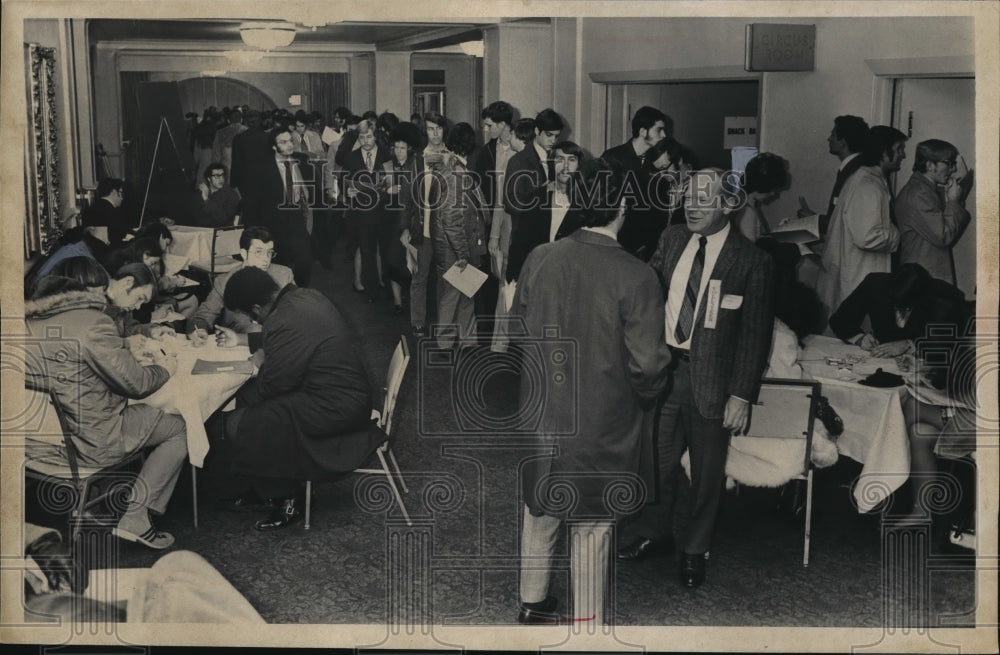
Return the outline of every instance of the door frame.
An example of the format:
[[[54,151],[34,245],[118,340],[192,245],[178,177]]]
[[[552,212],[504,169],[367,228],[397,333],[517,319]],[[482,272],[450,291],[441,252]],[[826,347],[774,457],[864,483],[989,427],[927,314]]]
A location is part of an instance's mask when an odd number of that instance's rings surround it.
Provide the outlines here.
[[[891,125],[893,117],[893,101],[895,80],[905,78],[928,78],[975,77],[975,65],[974,56],[963,56],[923,57],[892,59],[866,59],[865,63],[874,75],[872,103],[872,124]]]
[[[655,84],[691,82],[758,81],[758,116],[760,115],[765,77],[762,73],[745,71],[742,66],[715,66],[713,67],[667,68],[633,71],[595,72],[589,73],[591,81],[591,108],[602,108],[591,112],[590,142],[596,151],[596,144],[602,144],[602,152],[613,145],[608,143],[606,125],[608,118],[607,113],[609,105],[609,86],[614,85],[641,84]],[[626,95],[624,105],[628,106]]]

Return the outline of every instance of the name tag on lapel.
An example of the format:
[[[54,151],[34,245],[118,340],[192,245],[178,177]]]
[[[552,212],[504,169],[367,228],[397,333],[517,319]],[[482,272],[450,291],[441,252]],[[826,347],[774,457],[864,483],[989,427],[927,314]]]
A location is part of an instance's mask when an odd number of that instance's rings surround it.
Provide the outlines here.
[[[715,329],[717,320],[721,293],[721,281],[716,279],[710,279],[705,300],[707,302],[706,309],[704,327],[708,329]]]
[[[721,309],[733,310],[738,309],[741,307],[743,300],[743,295],[726,294],[722,296],[721,305]]]

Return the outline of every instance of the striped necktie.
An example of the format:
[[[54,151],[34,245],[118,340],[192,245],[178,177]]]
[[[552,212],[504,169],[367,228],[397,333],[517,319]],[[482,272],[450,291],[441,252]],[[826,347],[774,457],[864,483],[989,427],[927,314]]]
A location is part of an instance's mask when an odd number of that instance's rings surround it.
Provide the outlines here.
[[[674,334],[677,343],[681,344],[688,340],[694,320],[694,314],[700,288],[705,260],[706,237],[702,236],[699,239],[699,246],[692,264],[684,298],[677,321]]]

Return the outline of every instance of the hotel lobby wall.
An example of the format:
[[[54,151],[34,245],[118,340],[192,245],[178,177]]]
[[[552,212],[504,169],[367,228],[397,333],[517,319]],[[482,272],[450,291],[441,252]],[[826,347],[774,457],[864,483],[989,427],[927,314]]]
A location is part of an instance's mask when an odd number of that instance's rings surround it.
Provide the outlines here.
[[[589,74],[646,71],[658,77],[644,81],[689,80],[692,73],[711,80],[714,68],[722,74],[742,70],[744,59],[745,27],[750,22],[816,24],[817,30],[814,72],[775,72],[762,74],[760,141],[761,149],[778,153],[790,161],[792,185],[768,210],[769,216],[779,217],[794,215],[801,194],[815,210],[824,209],[838,162],[828,151],[826,140],[836,115],[855,114],[872,121],[874,75],[865,60],[927,57],[929,52],[938,57],[974,55],[973,20],[965,17],[807,18],[795,19],[753,18],[669,19],[583,19],[582,64],[585,102],[581,102],[583,125],[590,127],[594,115],[602,123],[604,107],[592,107]],[[908,170],[912,157],[912,143],[903,169]],[[683,143],[684,134],[675,135]]]

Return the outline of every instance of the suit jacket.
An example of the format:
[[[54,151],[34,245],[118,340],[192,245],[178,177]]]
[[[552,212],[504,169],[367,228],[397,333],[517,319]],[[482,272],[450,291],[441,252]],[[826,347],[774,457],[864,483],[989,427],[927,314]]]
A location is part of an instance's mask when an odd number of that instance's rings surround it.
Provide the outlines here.
[[[357,216],[367,216],[372,211],[378,208],[379,202],[378,182],[384,175],[383,164],[392,157],[391,153],[388,149],[378,146],[375,153],[372,172],[368,171],[363,152],[361,148],[350,151],[343,159],[345,196],[348,208]],[[346,189],[352,186],[358,190],[358,194],[352,199],[346,196]]]
[[[649,198],[649,172],[643,165],[643,158],[637,155],[630,139],[622,144],[609,149],[601,155],[604,160],[627,176],[626,187],[635,199],[635,204],[627,209],[625,222],[619,234],[619,240],[627,251],[641,257],[644,261],[648,260],[656,246],[664,225],[660,215],[652,211]]]
[[[512,156],[505,171],[504,192],[504,208],[511,217],[511,242],[507,267],[507,281],[518,279],[521,267],[528,254],[537,245],[548,241],[549,216],[546,168],[533,145],[529,145],[520,152]]]
[[[771,342],[773,321],[773,264],[769,255],[754,245],[736,229],[731,228],[710,276],[710,282],[717,280],[721,283],[715,328],[705,327],[710,287],[706,289],[692,329],[690,355],[693,392],[697,409],[705,418],[720,419],[730,395],[752,402],[756,401]],[[657,249],[649,263],[660,276],[664,289],[668,288],[675,268],[692,234],[683,224],[666,228],[661,236]]]
[[[287,285],[278,295],[273,310],[263,321],[263,329],[251,339],[251,349],[261,342],[267,358],[257,377],[247,382],[237,393],[237,404],[242,409],[238,425],[241,447],[236,449],[234,465],[238,473],[302,479],[318,479],[326,474],[352,470],[363,463],[381,438],[370,419],[374,395],[358,334],[341,311],[319,291]]]
[[[872,335],[881,343],[909,338],[906,329],[898,327],[895,320],[895,309],[890,298],[893,275],[889,273],[870,273],[840,305],[830,317],[829,322],[830,328],[837,337],[846,341],[861,333],[865,317],[869,319]],[[924,295],[947,298],[958,304],[965,303],[964,295],[960,290],[948,283],[938,279],[932,279]]]
[[[952,248],[962,235],[971,220],[971,215],[957,200],[946,201],[934,183],[921,173],[915,172],[896,197],[896,215],[901,238],[899,250],[901,264],[911,262],[920,264],[934,277],[954,284],[955,278]]]
[[[252,127],[232,137],[232,160],[230,174],[230,186],[239,189],[243,198],[251,194],[262,175],[264,165],[267,161],[269,153],[273,159],[273,151],[269,145],[267,133],[258,127]]]
[[[121,206],[116,207],[109,201],[104,198],[99,198],[83,211],[81,218],[82,225],[86,227],[95,226],[107,227],[109,245],[113,248],[121,244],[124,237],[131,229],[126,215]]]
[[[300,207],[290,206],[286,201],[283,175],[276,163],[273,149],[270,155],[265,158],[260,170],[261,177],[252,193],[255,199],[254,222],[243,221],[247,224],[260,224],[269,228],[275,235],[287,231],[287,223],[305,219]],[[291,157],[297,161],[299,172],[303,182],[307,182],[312,179],[313,167],[304,153],[292,153]],[[251,203],[244,199],[244,207]]]
[[[496,155],[497,139],[492,139],[476,150],[470,162],[470,168],[478,177],[479,187],[487,207],[494,207],[496,203]]]
[[[531,367],[524,367],[521,380],[521,398],[531,406],[539,396],[546,399],[534,431],[542,445],[558,447],[550,457],[534,457],[525,462],[522,482],[525,501],[534,514],[609,515],[605,493],[616,486],[636,482],[640,472],[640,453],[643,442],[651,440],[651,416],[655,400],[667,384],[670,356],[664,338],[664,313],[661,290],[655,275],[647,266],[624,251],[614,238],[583,229],[566,238],[534,249],[523,266],[510,313],[523,318],[528,337],[525,358],[538,357],[542,373],[530,376]],[[575,489],[575,508],[554,508],[549,483],[567,484]],[[564,350],[565,358],[550,357],[556,349]],[[558,335],[551,336],[551,326],[558,326]]]

